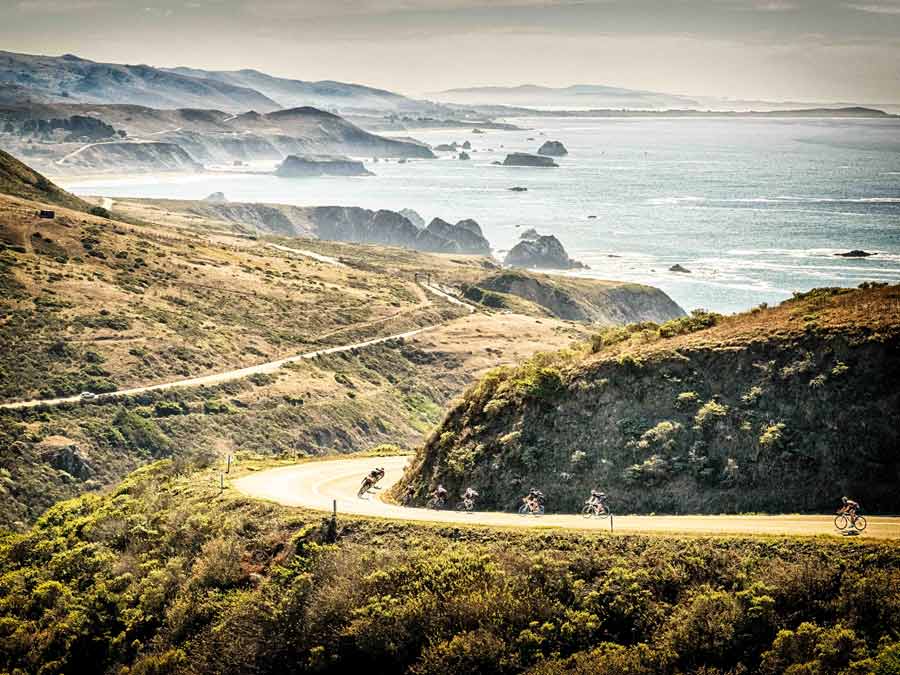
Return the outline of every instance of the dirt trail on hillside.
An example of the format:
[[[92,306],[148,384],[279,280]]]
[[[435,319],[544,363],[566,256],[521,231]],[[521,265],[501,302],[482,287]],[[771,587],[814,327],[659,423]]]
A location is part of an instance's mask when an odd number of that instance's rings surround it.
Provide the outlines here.
[[[232,486],[246,495],[290,506],[298,506],[331,512],[333,500],[337,500],[338,514],[385,517],[393,519],[510,527],[536,527],[610,531],[609,520],[586,519],[579,515],[551,513],[541,517],[524,517],[514,513],[488,512],[465,513],[402,507],[382,500],[381,496],[401,478],[410,456],[340,459],[310,462],[268,470],[242,477],[232,482]],[[638,516],[614,516],[614,532],[672,534],[794,535],[798,536],[839,535],[833,524],[833,515],[798,515]],[[867,516],[868,527],[860,539],[900,539],[900,517]],[[362,479],[370,469],[381,466],[385,468],[386,474],[378,489],[361,499],[356,496]]]

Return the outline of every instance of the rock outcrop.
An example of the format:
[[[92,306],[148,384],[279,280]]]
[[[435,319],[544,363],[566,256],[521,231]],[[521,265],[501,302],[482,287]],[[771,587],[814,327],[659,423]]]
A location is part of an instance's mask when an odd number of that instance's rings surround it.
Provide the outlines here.
[[[540,236],[535,228],[528,228],[520,234],[520,239],[523,240],[529,240],[529,241],[538,239]]]
[[[291,178],[324,176],[328,175],[335,176],[365,176],[374,174],[366,170],[362,162],[343,157],[323,156],[302,156],[290,155],[280,164],[275,173],[279,177]]]
[[[850,251],[842,253],[836,253],[835,255],[840,257],[851,258],[861,258],[870,257],[878,254],[875,253],[867,252],[863,250],[855,249]]]
[[[228,201],[224,193],[222,192],[213,192],[204,199],[204,201],[218,204],[227,203]]]
[[[448,243],[442,245],[440,249],[430,249],[446,252],[486,255],[490,253],[490,244],[483,235],[480,227],[475,221],[470,219],[461,221],[454,225],[439,218],[434,218],[424,231],[431,235],[434,235]]]
[[[91,465],[88,457],[73,440],[60,436],[49,436],[37,448],[40,453],[41,459],[56,469],[67,473],[72,476],[81,480],[87,480],[96,472]]]
[[[503,163],[504,166],[550,167],[558,167],[558,165],[552,158],[543,156],[524,153],[509,153],[506,157]]]
[[[689,274],[692,272],[686,268],[679,264],[675,264],[669,268],[669,271],[677,273]]]
[[[400,213],[387,210],[373,211],[357,207],[328,206],[310,209],[310,217],[316,234],[323,239],[392,245],[430,252],[486,255],[490,252],[489,242],[484,238],[478,225],[473,220],[461,221],[455,225],[438,218],[433,219],[426,228],[421,229]]]
[[[546,156],[559,157],[567,155],[568,151],[562,143],[558,141],[548,141],[550,140],[544,142],[538,150],[537,154]]]
[[[507,253],[504,264],[515,267],[547,269],[583,269],[587,266],[570,258],[562,245],[554,235],[539,236],[533,239],[520,241]]]

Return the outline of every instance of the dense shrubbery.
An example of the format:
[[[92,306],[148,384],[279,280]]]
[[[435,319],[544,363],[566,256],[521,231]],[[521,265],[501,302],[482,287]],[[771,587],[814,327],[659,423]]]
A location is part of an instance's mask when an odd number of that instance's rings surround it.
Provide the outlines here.
[[[815,673],[819,674],[894,673],[900,656],[900,550],[895,545],[813,541],[681,538],[497,532],[478,529],[438,529],[385,522],[344,522],[334,543],[318,517],[218,492],[212,473],[190,473],[170,460],[137,471],[107,497],[83,497],[51,508],[30,533],[0,538],[0,671],[84,672],[185,673],[482,673],[553,675],[557,673]]]

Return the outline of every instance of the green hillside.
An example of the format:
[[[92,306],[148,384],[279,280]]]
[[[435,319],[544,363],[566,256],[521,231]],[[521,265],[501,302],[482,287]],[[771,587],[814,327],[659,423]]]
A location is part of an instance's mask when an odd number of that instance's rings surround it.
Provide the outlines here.
[[[728,317],[700,314],[662,324],[639,324],[607,330],[579,349],[537,356],[519,367],[494,370],[468,391],[426,443],[406,480],[415,485],[419,501],[440,481],[454,494],[473,484],[489,507],[512,510],[529,487],[538,486],[547,494],[550,511],[577,511],[592,487],[605,489],[618,512],[712,513],[727,512],[829,512],[849,493],[871,511],[900,512],[900,427],[896,424],[900,402],[900,286],[867,285],[860,290],[818,289],[777,306]]]

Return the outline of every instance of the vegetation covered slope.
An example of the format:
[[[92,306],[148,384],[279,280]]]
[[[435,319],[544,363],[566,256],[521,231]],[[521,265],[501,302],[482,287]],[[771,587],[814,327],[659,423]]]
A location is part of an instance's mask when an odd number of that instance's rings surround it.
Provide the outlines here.
[[[493,371],[468,391],[426,443],[407,478],[416,487],[419,501],[440,481],[454,494],[473,484],[489,507],[510,509],[532,485],[544,489],[551,510],[576,511],[592,487],[608,492],[613,509],[622,512],[787,512],[832,510],[848,493],[872,511],[900,512],[900,430],[895,419],[900,406],[900,286],[867,285],[860,289],[817,289],[779,305],[725,318],[701,313],[660,326],[645,324],[607,330],[582,349],[538,356],[518,368]]]
[[[660,322],[684,316],[684,311],[665,294],[654,288],[637,284],[629,284],[533,273],[515,270],[505,270],[488,276],[465,288],[466,297],[485,306],[501,308],[515,307],[518,303],[510,297],[519,298],[542,308],[550,315],[566,320],[583,321],[610,325],[651,320]]]
[[[0,671],[25,673],[126,672],[133,674],[192,673],[373,673],[421,675],[456,673],[553,675],[564,672],[646,674],[813,673],[824,675],[894,674],[900,660],[900,550],[896,545],[832,539],[818,540],[648,537],[434,528],[381,521],[341,521],[334,531],[317,515],[249,499],[218,488],[218,469],[193,472],[183,463],[164,461],[138,471],[106,496],[88,496],[54,506],[28,533],[0,536]]]
[[[0,150],[0,193],[31,200],[42,203],[62,206],[76,210],[87,211],[90,207],[86,202],[60,188],[45,177],[18,160],[7,152]]]

